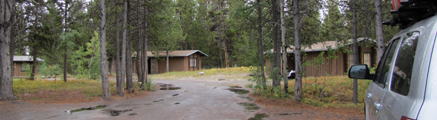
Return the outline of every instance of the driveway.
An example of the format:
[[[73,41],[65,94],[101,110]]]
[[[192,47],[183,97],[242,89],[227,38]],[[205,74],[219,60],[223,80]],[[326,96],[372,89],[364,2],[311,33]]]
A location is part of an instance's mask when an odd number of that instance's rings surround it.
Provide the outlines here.
[[[10,102],[0,102],[0,119],[16,120],[31,120],[50,119],[54,120],[65,119],[79,119],[83,120],[92,119],[92,120],[99,119],[124,119],[153,120],[157,119],[164,120],[210,120],[208,119],[229,120],[235,119],[241,120],[245,120],[253,118],[276,119],[325,119],[329,118],[338,119],[362,119],[362,117],[352,116],[347,116],[326,112],[313,111],[300,109],[286,108],[279,106],[264,106],[253,103],[253,98],[249,97],[243,86],[250,83],[244,80],[229,81],[207,80],[209,81],[195,80],[154,80],[153,84],[162,85],[164,90],[159,90],[151,93],[145,97],[140,98],[116,100],[73,104],[40,104],[14,101]],[[181,89],[167,90],[167,84],[169,89],[176,88]],[[240,86],[244,88],[236,87]]]
[[[241,95],[228,90],[230,85],[243,85],[243,83],[228,82],[224,81],[216,82],[189,81],[171,80],[154,80],[153,84],[169,84],[175,87],[180,87],[180,89],[172,90],[159,90],[150,94],[145,97],[141,98],[94,102],[90,103],[68,104],[39,104],[23,102],[4,102],[1,104],[2,108],[0,112],[1,119],[75,119],[167,119],[175,119],[179,120],[186,119],[247,119],[254,116],[254,112],[246,110],[244,107],[238,104],[240,102],[248,102],[249,100],[241,96],[247,96],[247,94]],[[76,112],[75,110],[82,108],[92,108],[98,105],[103,105],[107,106],[99,110],[98,106],[95,110],[85,110]]]

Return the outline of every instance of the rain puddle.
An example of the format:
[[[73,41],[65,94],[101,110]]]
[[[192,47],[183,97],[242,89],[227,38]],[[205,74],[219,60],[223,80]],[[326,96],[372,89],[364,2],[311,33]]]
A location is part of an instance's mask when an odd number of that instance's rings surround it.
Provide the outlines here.
[[[174,86],[173,84],[169,84],[161,83],[157,83],[157,85],[159,85],[161,87]]]
[[[269,117],[267,114],[263,113],[259,113],[257,114],[253,117],[248,119],[249,120],[263,120],[261,119]]]
[[[260,107],[258,107],[255,103],[245,102],[241,102],[237,104],[241,105],[245,107],[245,110],[252,111],[258,110]]]
[[[301,113],[279,113],[281,114],[277,114],[283,116],[290,115],[303,114]]]
[[[116,107],[125,107],[134,106],[138,106],[140,104],[123,104],[115,106]]]
[[[98,106],[87,107],[78,109],[65,111],[66,112],[71,114],[75,112],[79,112],[83,111],[92,110],[101,109],[106,107],[106,105],[96,105]]]
[[[177,90],[182,88],[180,87],[176,87],[172,84],[170,84],[158,83],[158,84],[160,87],[159,91],[160,90]]]
[[[125,112],[132,111],[132,109],[118,110],[113,110],[107,109],[109,110],[104,110],[106,114],[109,114],[111,116],[116,116],[120,115],[120,114]]]
[[[177,90],[182,88],[180,87],[175,87],[171,86],[173,87],[163,87],[159,89],[161,90]]]
[[[180,94],[173,94],[175,95],[171,95],[174,96],[178,96]]]
[[[164,101],[164,99],[160,99],[160,100],[153,101],[153,102],[157,102]]]
[[[241,86],[233,85],[231,86],[229,86],[231,87],[226,90],[229,90],[237,94],[241,94],[240,95],[251,93],[250,92],[249,90],[242,89],[242,87]]]
[[[231,86],[229,87],[231,88],[243,88],[241,86],[233,85]]]
[[[241,94],[247,94],[251,92],[249,91],[244,89],[232,88],[227,89],[237,94],[243,95]]]

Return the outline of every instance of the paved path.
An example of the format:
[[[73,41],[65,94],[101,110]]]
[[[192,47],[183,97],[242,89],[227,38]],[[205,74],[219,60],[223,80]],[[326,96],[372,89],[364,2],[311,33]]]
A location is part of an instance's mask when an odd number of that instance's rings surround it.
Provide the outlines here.
[[[188,119],[192,120],[205,119],[221,119],[225,120],[234,119],[247,119],[255,115],[255,110],[246,110],[244,106],[237,103],[242,102],[251,102],[243,96],[247,96],[247,94],[240,95],[228,90],[229,86],[234,85],[239,85],[244,86],[245,82],[243,81],[239,82],[219,81],[213,82],[169,80],[155,80],[154,83],[172,84],[176,87],[181,87],[181,89],[175,90],[160,90],[152,93],[142,98],[128,99],[87,103],[59,105],[53,104],[38,104],[22,102],[9,102],[9,104],[1,104],[2,108],[0,111],[0,119],[33,119],[37,120],[44,119],[51,119],[55,120],[62,119],[127,119],[150,119],[173,120],[183,120]],[[67,110],[72,110],[87,107],[97,106],[95,105],[106,105],[104,109],[90,110],[70,113],[64,112]],[[124,111],[117,116],[111,116],[109,110]],[[117,114],[115,111],[113,115]]]
[[[40,104],[12,101],[14,102],[0,102],[0,120],[95,120],[121,120],[125,119],[140,120],[232,120],[246,120],[256,116],[263,117],[263,114],[268,115],[264,119],[286,120],[295,119],[364,119],[364,115],[345,115],[333,113],[325,111],[314,111],[297,108],[293,108],[275,105],[265,106],[254,104],[248,96],[247,91],[240,91],[245,88],[235,88],[234,91],[229,90],[231,86],[244,86],[250,82],[243,80],[229,80],[221,81],[209,79],[210,80],[181,80],[154,80],[152,84],[171,84],[175,87],[179,87],[182,89],[172,90],[160,90],[153,92],[142,98],[126,99],[73,104]],[[86,110],[77,112],[71,111],[76,109],[92,107],[99,105],[105,105],[104,109]],[[70,113],[66,112],[70,109]]]

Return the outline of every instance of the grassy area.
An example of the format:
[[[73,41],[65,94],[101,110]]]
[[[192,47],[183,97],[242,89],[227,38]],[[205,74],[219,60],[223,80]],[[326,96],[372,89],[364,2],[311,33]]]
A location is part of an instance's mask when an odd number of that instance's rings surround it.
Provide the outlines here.
[[[215,76],[219,75],[224,76],[229,75],[248,74],[252,68],[253,67],[236,67],[232,68],[222,68],[204,69],[196,71],[191,71],[173,72],[169,72],[167,73],[150,75],[151,78],[158,79],[172,79],[179,78],[194,77],[211,76]],[[204,74],[203,75],[199,75],[199,72],[204,72]],[[245,75],[244,77],[246,77]]]
[[[50,91],[54,93],[56,93],[52,95],[58,95],[64,91],[78,92],[84,95],[89,99],[95,97],[99,97],[102,93],[102,85],[101,81],[93,80],[69,80],[68,82],[64,82],[59,80],[58,81],[40,80],[34,80],[36,81],[21,79],[14,79],[13,84],[13,88],[15,96],[16,95],[22,96],[27,93],[27,94],[31,94],[36,93],[43,91]],[[112,95],[116,95],[116,82],[111,80],[109,85],[111,92]],[[140,89],[139,84],[140,83],[134,82],[134,88],[137,92]],[[35,100],[42,99],[37,97],[33,99]],[[153,87],[152,90],[154,89]]]
[[[371,81],[361,80],[358,81],[358,104],[356,105],[352,103],[353,93],[353,80],[345,76],[327,76],[325,77],[311,77],[303,78],[303,98],[304,98],[301,102],[312,105],[320,107],[358,107],[362,108],[364,100],[364,95],[368,86],[370,85]],[[270,86],[267,88],[270,89],[265,91],[258,89],[256,90],[255,94],[260,95],[264,98],[283,99],[291,99],[294,95],[294,89],[295,81],[290,79],[288,86],[289,94],[290,98],[285,98],[285,94],[282,93],[283,87],[274,89]]]
[[[333,106],[356,106],[352,103],[353,93],[353,79],[351,79],[346,76],[328,76],[326,77],[311,77],[303,79],[303,89],[305,90],[304,94],[305,102],[318,106],[324,106],[322,107]],[[364,95],[367,89],[371,82],[367,80],[358,80],[358,102],[357,106],[362,107],[364,103]],[[294,81],[289,83],[290,87],[294,88]]]

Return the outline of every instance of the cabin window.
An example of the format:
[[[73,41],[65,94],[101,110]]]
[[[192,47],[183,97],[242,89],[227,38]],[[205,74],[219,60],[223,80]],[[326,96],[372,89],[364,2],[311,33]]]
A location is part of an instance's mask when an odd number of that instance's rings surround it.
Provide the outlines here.
[[[190,60],[190,67],[193,68],[197,68],[197,62],[198,64],[197,59],[198,58],[192,57],[191,57]]]
[[[369,52],[364,52],[363,55],[363,61],[364,63],[362,64],[365,64],[369,67],[371,67],[371,53]]]

